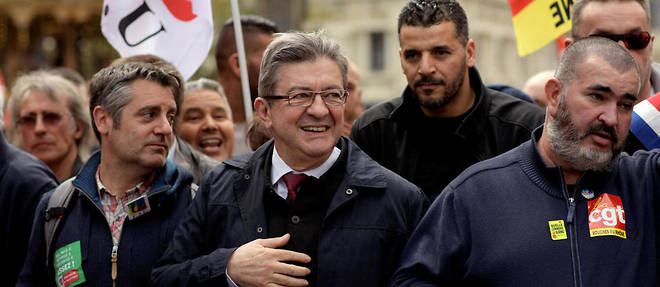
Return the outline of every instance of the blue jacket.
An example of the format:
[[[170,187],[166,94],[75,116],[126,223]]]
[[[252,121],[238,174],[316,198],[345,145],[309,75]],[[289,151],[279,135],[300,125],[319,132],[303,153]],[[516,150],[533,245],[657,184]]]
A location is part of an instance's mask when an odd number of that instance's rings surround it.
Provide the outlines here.
[[[126,218],[122,231],[117,252],[117,273],[116,286],[147,286],[152,267],[165,250],[179,221],[183,216],[191,200],[190,186],[193,178],[189,172],[167,160],[165,166],[159,170],[148,196],[151,211],[132,220]],[[54,251],[73,242],[80,241],[82,269],[87,281],[80,286],[112,286],[111,271],[111,255],[113,244],[109,226],[104,215],[95,179],[95,173],[100,160],[100,153],[96,152],[88,161],[73,182],[75,192],[65,216],[58,229],[49,256],[53,256]],[[53,265],[46,267],[44,229],[45,211],[52,192],[43,196],[38,206],[29,246],[28,257],[19,278],[18,286],[56,286]]]
[[[31,155],[15,148],[6,142],[4,136],[0,131],[0,218],[3,218],[0,222],[0,249],[3,253],[3,260],[9,263],[0,269],[0,277],[4,285],[12,287],[15,283],[26,256],[29,238],[35,209],[42,195],[57,186],[57,179],[43,163]]]
[[[342,137],[339,142],[343,153],[348,153],[344,176],[326,212],[318,244],[318,274],[317,281],[319,286],[385,286],[393,272],[403,247],[429,204],[420,189],[373,161],[348,139]],[[267,222],[264,207],[264,193],[270,182],[270,171],[265,168],[266,161],[270,161],[273,148],[273,140],[261,146],[251,157],[236,158],[226,161],[206,175],[190,210],[176,231],[171,244],[152,274],[152,286],[227,286],[225,272],[229,257],[236,248],[255,239],[268,237]]]
[[[564,185],[561,167],[550,167],[543,160],[536,147],[536,140],[543,131],[539,127],[531,140],[498,157],[473,165],[452,182],[432,205],[406,246],[392,286],[599,286],[658,286],[660,231],[660,150],[636,153],[633,157],[623,153],[610,172],[585,172],[579,179],[575,187],[576,192],[572,202]],[[612,235],[593,236],[606,220],[612,224],[623,224],[625,238]],[[622,211],[613,206],[598,208],[598,199],[606,196],[621,199]],[[589,204],[594,207],[590,213]]]

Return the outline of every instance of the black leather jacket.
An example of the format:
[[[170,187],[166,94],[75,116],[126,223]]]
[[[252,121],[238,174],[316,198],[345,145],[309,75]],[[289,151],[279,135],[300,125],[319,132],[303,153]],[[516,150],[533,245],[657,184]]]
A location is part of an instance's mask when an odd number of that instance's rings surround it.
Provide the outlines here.
[[[370,156],[382,165],[404,177],[422,188],[430,200],[434,199],[450,181],[466,168],[475,163],[495,156],[511,149],[528,140],[533,130],[544,122],[544,111],[535,105],[520,100],[508,95],[486,88],[482,82],[478,72],[475,68],[469,68],[470,85],[476,96],[474,106],[465,114],[455,130],[447,136],[437,136],[443,127],[438,125],[436,121],[425,116],[420,107],[414,92],[407,86],[402,96],[378,105],[365,112],[353,125],[350,137]]]

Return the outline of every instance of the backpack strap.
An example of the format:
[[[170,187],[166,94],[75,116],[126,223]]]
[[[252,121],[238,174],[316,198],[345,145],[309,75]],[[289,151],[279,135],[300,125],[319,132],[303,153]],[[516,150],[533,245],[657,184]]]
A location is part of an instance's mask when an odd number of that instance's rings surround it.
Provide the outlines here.
[[[51,245],[58,227],[66,212],[70,201],[74,192],[72,182],[75,177],[67,180],[58,186],[50,198],[45,213],[44,232],[46,247],[46,263],[48,267],[50,260]]]

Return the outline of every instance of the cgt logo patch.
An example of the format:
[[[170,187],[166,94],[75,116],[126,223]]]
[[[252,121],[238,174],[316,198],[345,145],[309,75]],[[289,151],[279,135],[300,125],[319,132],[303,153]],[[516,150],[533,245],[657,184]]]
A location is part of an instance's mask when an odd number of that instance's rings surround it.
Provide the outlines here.
[[[625,213],[622,202],[620,197],[606,193],[588,202],[590,237],[605,236],[615,236],[626,239],[625,222]]]

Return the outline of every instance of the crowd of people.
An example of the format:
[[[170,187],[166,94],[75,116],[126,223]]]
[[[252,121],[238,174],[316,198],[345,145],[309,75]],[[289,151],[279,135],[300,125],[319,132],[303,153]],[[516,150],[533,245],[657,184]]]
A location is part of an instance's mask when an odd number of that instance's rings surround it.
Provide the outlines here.
[[[457,0],[411,0],[402,7],[397,23],[401,69],[408,83],[400,96],[364,110],[358,67],[343,54],[341,46],[321,32],[281,32],[272,21],[259,16],[241,16],[253,112],[252,121],[245,111],[232,18],[220,29],[215,55],[219,78],[185,81],[173,65],[155,55],[139,55],[118,59],[86,81],[73,70],[62,68],[33,71],[17,78],[0,110],[0,181],[1,248],[9,265],[0,272],[8,286],[572,286],[660,286],[660,149],[647,145],[630,132],[635,106],[660,100],[660,66],[652,61],[653,38],[648,0],[577,0],[571,9],[573,29],[555,71],[542,71],[520,89],[485,84],[476,66],[477,44],[469,37],[468,18]]]

